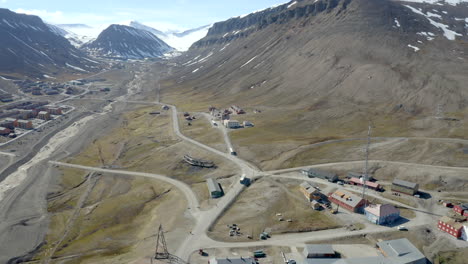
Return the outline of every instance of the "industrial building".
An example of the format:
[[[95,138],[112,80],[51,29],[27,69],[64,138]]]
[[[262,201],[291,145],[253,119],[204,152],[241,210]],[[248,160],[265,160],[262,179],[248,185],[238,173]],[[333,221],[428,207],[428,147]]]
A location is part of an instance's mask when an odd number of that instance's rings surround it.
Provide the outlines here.
[[[462,223],[458,222],[454,219],[451,218],[447,216],[444,216],[439,219],[438,224],[438,228],[443,231],[448,233],[456,238],[460,238],[462,234],[462,230],[464,227]]]
[[[406,181],[397,179],[395,179],[392,184],[391,189],[393,192],[397,192],[410,195],[413,195],[417,193],[419,188],[419,184]]]
[[[254,258],[247,257],[245,258],[242,257],[238,258],[231,258],[225,257],[227,258],[212,258],[207,262],[210,264],[255,264],[257,263]]]
[[[468,203],[463,204],[457,205],[456,204],[453,208],[453,211],[460,215],[467,217],[468,217]]]
[[[352,177],[356,178],[360,178],[366,176],[362,173],[354,172],[352,172],[351,171],[347,173],[346,178],[349,179],[354,178]],[[368,174],[367,176],[368,180],[372,180],[374,179],[372,175]]]
[[[306,259],[317,258],[335,258],[336,254],[332,246],[331,245],[311,244],[306,244],[303,251],[303,255]]]
[[[234,105],[232,106],[231,107],[232,111],[239,115],[240,114],[245,114],[245,111],[241,108],[238,106]]]
[[[338,175],[334,173],[329,172],[311,168],[309,169],[304,169],[300,172],[310,178],[319,178],[327,180],[330,182],[336,182],[338,179]]]
[[[357,178],[353,177],[348,180],[348,182],[351,186],[352,185],[362,186],[364,181],[363,178]],[[366,180],[366,187],[373,190],[379,191],[381,188],[380,184],[368,180],[367,182]]]
[[[338,190],[328,196],[329,200],[335,204],[348,210],[352,212],[356,212],[361,213],[366,203],[366,201],[360,197],[352,193],[348,192],[344,190]]]
[[[427,258],[406,238],[393,240],[378,242],[376,245],[379,251],[379,256],[371,257],[347,258],[348,259],[336,258],[305,258],[304,264],[427,264]]]
[[[240,127],[240,122],[236,120],[224,120],[223,123],[226,128],[231,128],[229,129],[238,128]]]
[[[212,178],[208,178],[207,181],[207,186],[211,197],[214,198],[218,198],[224,195],[224,193],[221,186],[216,180]]]
[[[365,214],[368,220],[373,223],[379,225],[384,225],[393,223],[399,219],[400,217],[400,211],[392,205],[388,204],[379,204],[375,205],[371,205],[365,208]]]
[[[300,184],[300,190],[308,200],[310,202],[314,200],[318,200],[321,198],[320,193],[319,191],[315,189],[312,185],[307,182],[304,182]]]

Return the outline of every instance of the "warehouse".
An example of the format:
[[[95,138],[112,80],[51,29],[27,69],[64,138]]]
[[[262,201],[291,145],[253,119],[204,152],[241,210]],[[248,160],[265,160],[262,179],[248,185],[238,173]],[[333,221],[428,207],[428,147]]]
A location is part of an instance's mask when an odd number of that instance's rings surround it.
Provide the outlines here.
[[[410,195],[413,195],[417,193],[419,188],[419,184],[406,181],[397,179],[395,179],[392,184],[391,190],[394,192],[397,192]]]
[[[332,246],[331,245],[311,244],[306,244],[304,249],[303,252],[303,256],[308,259],[313,258],[335,258],[336,254]]]
[[[379,184],[375,182],[370,181],[366,181],[366,187],[373,190],[379,191],[381,188],[380,184]],[[350,185],[354,185],[361,186],[363,185],[363,178],[359,178],[351,177],[348,182]]]
[[[344,190],[338,190],[333,193],[329,195],[329,200],[337,205],[346,209],[352,212],[357,212],[361,213],[366,203],[366,201],[360,197]]]
[[[220,184],[214,179],[212,178],[208,178],[207,181],[207,186],[211,197],[214,198],[218,198],[224,195],[224,193],[222,189]]]
[[[338,178],[337,174],[329,172],[311,168],[309,169],[300,170],[302,171],[300,172],[310,178],[319,178],[327,180],[330,182],[335,182],[339,179]]]
[[[400,218],[400,211],[392,205],[388,204],[380,205],[382,204],[379,204],[375,205],[371,205],[365,208],[365,214],[368,220],[373,223],[378,225],[382,225],[394,223],[396,221]]]
[[[300,190],[308,200],[310,202],[314,200],[318,200],[321,198],[320,193],[319,191],[315,189],[312,185],[306,182],[302,182],[304,183],[300,184]]]

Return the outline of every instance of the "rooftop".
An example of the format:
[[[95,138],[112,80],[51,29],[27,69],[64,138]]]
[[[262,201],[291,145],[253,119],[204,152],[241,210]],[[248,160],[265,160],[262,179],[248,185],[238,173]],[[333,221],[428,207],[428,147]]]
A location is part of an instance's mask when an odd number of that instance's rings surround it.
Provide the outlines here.
[[[209,263],[212,264],[256,264],[255,260],[252,258],[242,258],[244,257],[238,258],[231,258],[225,257],[227,258],[214,258],[210,259]]]
[[[377,188],[381,186],[378,183],[369,181],[366,181],[366,186],[368,186],[372,188]],[[348,180],[351,182],[353,182],[359,184],[363,184],[363,180],[362,180],[358,178],[353,177]]]
[[[303,252],[306,257],[309,254],[335,254],[335,252],[332,246],[331,245],[313,244],[306,244]]]
[[[340,201],[353,207],[356,207],[363,199],[360,197],[352,193],[346,191],[342,189],[340,189],[331,194],[330,196],[335,199]]]
[[[377,216],[385,216],[394,214],[399,213],[399,210],[392,205],[388,204],[380,205],[382,204],[378,204],[376,205],[371,205],[365,208],[365,211]]]
[[[447,216],[443,216],[438,220],[453,227],[456,229],[460,229],[463,228],[463,224],[459,222],[458,222],[454,219]]]
[[[318,192],[311,184],[307,182],[304,182],[300,184],[301,187],[306,190],[309,194],[318,193]]]
[[[210,192],[220,192],[222,191],[220,186],[218,182],[216,180],[212,178],[208,178],[207,181],[208,188]]]
[[[400,186],[401,186],[413,189],[417,188],[418,184],[416,183],[414,183],[398,179],[394,179],[393,184]]]

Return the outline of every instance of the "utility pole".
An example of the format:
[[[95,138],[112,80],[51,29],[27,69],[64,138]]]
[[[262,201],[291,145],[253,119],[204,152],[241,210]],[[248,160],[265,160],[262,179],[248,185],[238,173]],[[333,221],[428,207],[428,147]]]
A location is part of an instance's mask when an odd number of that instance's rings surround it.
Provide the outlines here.
[[[367,206],[367,201],[365,200],[365,196],[366,188],[367,187],[366,183],[369,177],[368,176],[368,167],[369,151],[371,140],[371,123],[369,122],[367,139],[366,152],[365,156],[366,155],[363,181],[362,199],[364,199],[365,201],[365,206]]]
[[[168,251],[167,246],[164,235],[164,232],[161,224],[159,227],[157,238],[157,240],[155,254],[155,259],[170,259],[170,255]]]

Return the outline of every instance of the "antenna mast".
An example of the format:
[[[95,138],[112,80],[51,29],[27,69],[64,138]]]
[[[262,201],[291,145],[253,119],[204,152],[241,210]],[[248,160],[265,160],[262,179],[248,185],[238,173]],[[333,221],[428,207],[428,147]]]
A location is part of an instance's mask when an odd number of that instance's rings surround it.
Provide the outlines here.
[[[371,144],[371,123],[369,122],[367,139],[366,152],[366,156],[364,172],[363,183],[362,197],[365,201],[366,184],[368,180],[368,165],[370,142]],[[365,205],[367,205],[367,202],[365,202]]]

